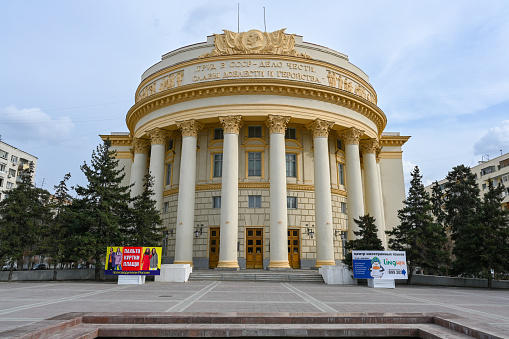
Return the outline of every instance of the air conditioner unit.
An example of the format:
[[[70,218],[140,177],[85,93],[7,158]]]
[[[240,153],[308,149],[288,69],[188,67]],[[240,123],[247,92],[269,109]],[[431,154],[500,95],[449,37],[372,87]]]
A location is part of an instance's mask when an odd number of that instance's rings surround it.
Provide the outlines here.
[[[9,174],[8,177],[9,178],[13,177]]]

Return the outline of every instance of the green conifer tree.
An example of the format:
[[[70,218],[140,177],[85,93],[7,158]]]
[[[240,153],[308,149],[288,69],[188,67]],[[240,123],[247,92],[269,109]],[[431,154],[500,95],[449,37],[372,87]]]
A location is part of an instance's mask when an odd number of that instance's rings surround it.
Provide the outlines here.
[[[14,263],[22,260],[24,255],[29,255],[35,253],[41,234],[41,229],[47,223],[50,218],[50,212],[48,206],[49,192],[41,188],[37,188],[32,184],[33,168],[33,163],[31,163],[28,168],[21,170],[19,174],[21,181],[16,187],[8,192],[8,197],[0,202],[0,256],[7,260],[11,265],[8,280],[11,283]]]
[[[382,242],[378,237],[378,232],[377,228],[375,224],[375,219],[368,214],[360,217],[358,219],[354,219],[354,222],[358,225],[359,231],[354,231],[354,234],[359,238],[348,241],[346,246],[349,251],[345,258],[343,259],[343,263],[349,266],[350,269],[352,269],[352,250],[361,250],[374,251],[378,250],[383,251],[384,249]]]
[[[410,284],[414,269],[419,266],[427,273],[433,273],[442,272],[448,262],[448,254],[445,248],[447,242],[447,238],[442,227],[434,222],[431,212],[433,207],[431,203],[429,194],[425,191],[419,169],[417,165],[411,173],[412,177],[407,199],[404,201],[405,207],[397,212],[400,220],[400,224],[392,230],[386,232],[390,237],[389,242],[389,246],[392,250],[401,251],[406,251],[406,255],[408,271],[408,277],[407,284]]]
[[[110,149],[111,141],[107,140],[92,153],[91,165],[85,163],[80,167],[88,181],[87,187],[77,186],[75,190],[78,196],[73,205],[81,209],[72,208],[76,218],[79,223],[74,225],[78,232],[75,238],[75,244],[79,244],[81,248],[80,253],[86,257],[95,260],[95,278],[100,280],[100,274],[105,256],[107,246],[122,246],[126,235],[121,231],[129,224],[131,212],[129,206],[131,202],[129,186],[122,186],[121,183],[125,175],[123,169],[117,169],[119,161],[115,159],[116,152]]]

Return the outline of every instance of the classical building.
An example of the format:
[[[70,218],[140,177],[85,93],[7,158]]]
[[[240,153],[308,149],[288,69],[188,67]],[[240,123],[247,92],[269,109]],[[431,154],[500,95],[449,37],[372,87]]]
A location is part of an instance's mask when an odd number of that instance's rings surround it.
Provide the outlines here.
[[[353,238],[356,227],[353,219],[368,213],[375,217],[381,237],[386,244],[384,231],[398,225],[397,212],[405,198],[401,148],[409,137],[383,132],[387,122],[385,114],[377,105],[377,95],[364,72],[349,62],[347,56],[331,49],[302,41],[302,37],[288,34],[281,30],[269,33],[256,30],[240,33],[226,31],[209,37],[205,42],[183,47],[163,55],[161,60],[144,73],[135,95],[135,103],[126,115],[128,132],[100,136],[110,139],[127,174],[124,184],[133,184],[132,195],[138,195],[143,188],[143,176],[149,172],[154,178],[156,205],[161,211],[167,231],[164,243],[167,262],[192,264],[196,267],[225,269],[254,268],[282,269],[318,267],[333,264],[343,258],[344,240]]]
[[[499,184],[504,185],[504,190],[502,194],[503,199],[501,206],[502,209],[509,209],[509,152],[489,160],[480,160],[478,165],[471,168],[472,173],[474,173],[476,177],[476,181],[482,197],[488,190],[489,183],[491,182],[495,188]],[[437,182],[441,186],[442,190],[445,189],[446,178]],[[425,187],[425,190],[431,195],[434,184]]]
[[[19,175],[22,170],[27,168],[32,162],[34,171],[35,172],[37,161],[37,157],[29,154],[19,149],[4,142],[0,141],[0,201],[4,199],[8,195],[10,190],[16,187],[21,180]],[[34,180],[33,176],[32,180]]]

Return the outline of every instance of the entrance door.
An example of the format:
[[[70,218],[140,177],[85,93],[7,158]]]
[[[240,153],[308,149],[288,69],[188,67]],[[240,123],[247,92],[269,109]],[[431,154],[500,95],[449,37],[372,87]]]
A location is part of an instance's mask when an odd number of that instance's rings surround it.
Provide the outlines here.
[[[210,235],[209,264],[209,268],[213,268],[217,267],[219,259],[220,237],[220,231],[219,227],[215,228],[210,228]]]
[[[246,251],[246,268],[263,268],[263,228],[251,228],[246,230],[246,244],[247,242]]]
[[[290,267],[295,269],[300,268],[300,257],[299,234],[299,230],[288,230],[288,259]]]

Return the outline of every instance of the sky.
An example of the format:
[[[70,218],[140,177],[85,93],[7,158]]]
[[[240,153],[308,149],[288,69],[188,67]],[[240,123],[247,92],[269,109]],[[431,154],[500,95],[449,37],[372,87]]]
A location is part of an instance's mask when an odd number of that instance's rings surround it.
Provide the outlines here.
[[[460,164],[475,166],[481,160],[509,152],[509,1],[420,1],[320,1],[254,1],[155,1],[109,0],[67,1],[26,1],[0,0],[0,140],[38,157],[35,184],[51,191],[67,173],[71,173],[70,185],[87,185],[80,168],[84,162],[90,163],[92,152],[101,141],[98,135],[126,131],[125,115],[134,102],[134,94],[143,71],[159,61],[163,54],[183,46],[206,41],[206,36],[226,30],[237,31],[238,20],[241,32],[253,29],[264,30],[264,6],[267,32],[287,28],[286,32],[303,36],[304,41],[328,47],[349,56],[349,61],[367,73],[378,95],[378,104],[389,120],[385,132],[398,132],[411,138],[404,146],[403,160],[406,184],[414,166],[419,166],[425,185],[444,178],[453,167]]]

